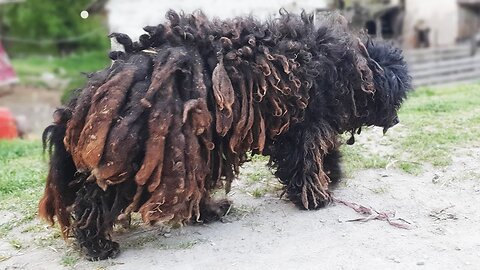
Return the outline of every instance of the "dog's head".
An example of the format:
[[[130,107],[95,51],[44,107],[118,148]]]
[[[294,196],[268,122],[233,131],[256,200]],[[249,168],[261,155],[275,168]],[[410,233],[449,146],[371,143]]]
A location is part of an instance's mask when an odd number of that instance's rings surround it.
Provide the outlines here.
[[[384,133],[390,128],[399,123],[397,112],[399,109],[408,92],[412,89],[411,78],[408,72],[407,65],[403,57],[401,50],[397,48],[392,44],[384,41],[374,40],[369,40],[365,43],[369,56],[369,66],[373,73],[374,85],[376,90],[373,99],[371,113],[368,120],[367,125],[373,125],[383,127]]]

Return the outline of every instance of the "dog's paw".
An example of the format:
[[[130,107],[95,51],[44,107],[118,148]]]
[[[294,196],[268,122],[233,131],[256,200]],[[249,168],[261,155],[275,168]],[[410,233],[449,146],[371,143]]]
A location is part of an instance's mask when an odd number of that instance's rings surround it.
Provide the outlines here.
[[[82,249],[84,253],[87,260],[92,261],[96,261],[114,258],[117,257],[120,252],[119,244],[110,240],[106,239],[99,239],[89,246],[83,245]]]
[[[229,200],[227,199],[215,200],[209,199],[209,200],[201,204],[200,211],[200,220],[204,222],[205,223],[207,223],[220,220],[228,211],[233,203]]]
[[[328,205],[331,201],[330,195],[327,193],[326,195],[319,192],[315,192],[314,189],[303,189],[299,189],[287,190],[287,197],[298,207],[303,210],[317,210],[324,207]],[[305,190],[310,190],[306,192]]]

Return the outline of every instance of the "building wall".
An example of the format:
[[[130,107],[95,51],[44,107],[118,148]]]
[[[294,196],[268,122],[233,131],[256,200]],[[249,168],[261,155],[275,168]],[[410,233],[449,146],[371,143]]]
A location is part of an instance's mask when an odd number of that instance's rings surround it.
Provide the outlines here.
[[[480,6],[460,6],[459,11],[459,30],[458,37],[460,40],[464,40],[468,39],[477,34],[480,29]]]
[[[165,20],[165,14],[169,9],[180,10],[187,12],[202,9],[208,16],[224,18],[242,15],[252,14],[260,18],[266,18],[273,14],[277,14],[279,9],[283,7],[290,11],[299,11],[303,10],[312,11],[328,7],[332,0],[169,0],[110,0],[107,5],[108,16],[110,31],[126,33],[134,39],[143,33],[142,28],[147,25],[157,25]],[[466,24],[456,0],[405,0],[406,4],[403,32],[404,47],[409,48],[414,47],[416,41],[414,27],[417,22],[423,19],[430,28],[430,40],[431,46],[445,46],[453,44],[464,35],[459,32],[460,26]],[[396,3],[400,0],[391,0]]]
[[[290,11],[295,11],[300,12],[303,8],[307,11],[313,11],[319,8],[326,8],[330,0],[169,0],[110,0],[106,7],[109,13],[109,24],[111,32],[120,32],[128,34],[133,38],[137,37],[143,33],[142,28],[147,25],[157,25],[165,20],[165,14],[169,9],[182,10],[186,12],[190,12],[199,9],[209,16],[224,18],[242,15],[252,14],[260,18],[266,18],[273,14],[277,14],[280,8],[283,7]]]
[[[404,23],[404,45],[406,48],[410,48],[414,47],[416,41],[414,27],[419,20],[424,20],[430,28],[430,42],[431,46],[442,46],[451,45],[455,43],[458,37],[459,21],[459,8],[456,0],[406,0],[406,13]]]

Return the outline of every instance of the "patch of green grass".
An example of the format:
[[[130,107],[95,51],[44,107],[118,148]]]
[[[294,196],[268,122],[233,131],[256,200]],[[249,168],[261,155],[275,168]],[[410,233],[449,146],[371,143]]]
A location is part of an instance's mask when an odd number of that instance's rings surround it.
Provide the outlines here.
[[[398,166],[401,170],[405,172],[410,174],[417,175],[421,173],[422,169],[421,165],[417,163],[408,162],[404,161],[400,161]]]
[[[16,239],[11,239],[10,241],[9,239],[9,244],[13,247],[18,250],[23,249],[24,247],[23,243],[20,240]]]
[[[34,238],[34,244],[38,247],[57,246],[59,243],[64,244],[63,242],[59,242],[62,236],[59,228],[49,228],[48,234],[44,234]]]
[[[135,239],[130,240],[123,245],[127,248],[138,248],[142,247],[148,243],[152,242],[158,239],[158,236],[156,235],[150,234],[146,234],[135,238]]]
[[[259,198],[264,196],[267,194],[276,194],[281,190],[283,189],[283,185],[276,179],[274,177],[273,181],[269,181],[260,186],[257,186],[252,189],[249,189],[251,190],[246,192],[255,198]]]
[[[191,249],[196,245],[198,244],[198,241],[194,240],[193,241],[189,241],[180,243],[179,245],[174,248],[177,249],[184,250],[187,249]]]
[[[424,163],[439,167],[448,166],[452,161],[452,157],[457,147],[480,147],[480,141],[478,137],[480,133],[480,84],[466,84],[466,85],[432,88],[420,88],[411,93],[399,112],[399,117],[402,125],[387,133],[387,137],[393,150],[383,155],[371,154],[371,150],[361,144],[357,144],[342,148],[346,174],[350,176],[355,170],[373,168],[385,168],[390,161],[397,161],[392,163],[397,168],[411,174],[420,174]],[[368,131],[361,135],[368,136]]]
[[[36,55],[12,59],[12,63],[19,77],[22,84],[30,85],[40,87],[45,87],[45,83],[41,78],[42,74],[47,73],[52,73],[57,79],[69,81],[65,89],[59,89],[63,91],[62,99],[63,104],[68,100],[73,90],[82,87],[86,82],[86,78],[85,73],[90,73],[104,68],[109,66],[111,62],[106,51],[91,51],[87,52],[75,53],[64,56],[54,56]]]
[[[258,198],[262,197],[266,194],[268,193],[269,189],[265,187],[259,187],[261,188],[256,188],[252,191],[251,192],[252,196],[256,198]]]
[[[421,88],[416,90],[405,103],[400,112],[400,118],[405,130],[402,135],[396,142],[396,149],[399,151],[405,151],[409,153],[412,162],[417,163],[429,163],[435,166],[445,166],[450,164],[454,147],[465,147],[478,142],[478,134],[480,134],[480,105],[480,84],[467,84],[469,85],[435,88]],[[400,163],[401,169],[408,172],[417,172],[419,166],[405,163]]]
[[[13,140],[11,141],[0,141],[0,202],[7,202],[0,207],[0,209],[4,209],[10,205],[7,201],[19,199],[31,199],[32,195],[31,191],[37,191],[44,183],[46,168],[46,164],[42,157],[42,148],[39,141],[31,141]]]
[[[5,211],[16,213],[17,215],[1,225],[0,226],[0,237],[7,235],[12,229],[21,227],[34,219],[37,215],[37,204],[41,194],[41,186],[34,191],[26,191],[27,194],[18,195],[17,197],[11,197],[14,195],[0,195],[0,210],[7,210]],[[14,194],[18,194],[17,192]]]
[[[33,219],[36,215],[37,211],[36,207],[45,182],[47,168],[46,162],[42,157],[42,148],[39,141],[11,140],[13,141],[0,141],[0,210],[16,213],[15,217],[0,226],[0,235],[6,235],[10,230],[23,224]]]
[[[266,181],[268,179],[273,177],[272,173],[265,168],[260,167],[262,166],[264,166],[259,164],[256,171],[246,172],[245,174],[247,178],[247,184],[251,185],[252,184]]]
[[[277,179],[267,167],[265,161],[253,161],[248,164],[248,169],[246,168],[242,173],[245,177],[245,185],[240,189],[244,192],[256,198],[264,197],[268,193],[274,193],[279,190],[282,186]]]
[[[61,261],[61,265],[65,266],[66,267],[73,267],[76,265],[80,258],[79,257],[75,252],[67,252],[66,254],[62,256]]]
[[[124,244],[124,248],[140,248],[144,247],[147,243],[153,243],[152,245],[157,248],[161,250],[179,250],[190,249],[200,242],[196,240],[182,242],[172,245],[164,243],[159,238],[158,234],[147,233],[146,235],[143,235],[129,241]]]
[[[82,72],[91,72],[108,66],[110,63],[107,52],[101,51],[93,51],[89,52],[75,53],[61,57],[59,56],[54,56],[36,55],[12,59],[12,64],[20,78],[21,79],[26,79],[31,76],[38,76],[46,72],[52,73],[59,76],[68,78],[77,76]]]
[[[267,162],[269,161],[269,157],[268,156],[260,155],[253,155],[252,157],[251,155],[251,160],[255,162]]]
[[[25,157],[32,157],[36,158],[42,155],[42,147],[40,142],[35,140],[30,141],[28,140],[0,140],[0,162],[5,162],[13,160],[18,158]]]
[[[159,243],[156,245],[154,246],[158,249],[163,250],[184,250],[193,248],[193,247],[199,243],[199,241],[195,240],[191,240],[193,241],[182,242],[176,245],[170,245],[163,243]]]
[[[44,231],[44,227],[39,225],[40,224],[31,224],[22,229],[21,233],[38,233]]]
[[[388,193],[389,189],[388,187],[384,186],[381,186],[377,187],[370,189],[373,193],[378,194],[384,194]]]
[[[232,207],[227,216],[230,217],[234,217],[240,219],[253,214],[256,214],[258,210],[257,207],[253,206],[245,205],[239,205]]]
[[[354,172],[358,170],[365,169],[377,169],[386,167],[389,159],[389,157],[385,156],[381,156],[377,154],[372,153],[361,144],[357,144],[350,146],[346,147],[342,147],[341,151],[345,161],[344,166],[345,175],[350,176]]]

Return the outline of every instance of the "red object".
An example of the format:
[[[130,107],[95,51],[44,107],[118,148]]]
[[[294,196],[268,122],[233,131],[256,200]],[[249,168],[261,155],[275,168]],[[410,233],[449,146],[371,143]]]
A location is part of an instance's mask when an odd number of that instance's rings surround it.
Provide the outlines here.
[[[0,107],[0,140],[3,139],[13,139],[18,137],[18,134],[14,117],[13,116],[9,109]]]
[[[9,60],[8,56],[1,43],[0,44],[0,86],[16,82],[18,81],[18,79]]]

